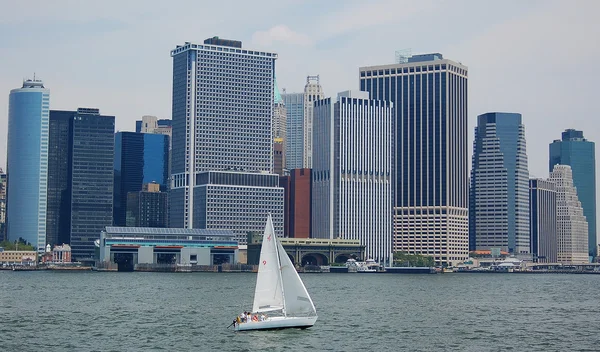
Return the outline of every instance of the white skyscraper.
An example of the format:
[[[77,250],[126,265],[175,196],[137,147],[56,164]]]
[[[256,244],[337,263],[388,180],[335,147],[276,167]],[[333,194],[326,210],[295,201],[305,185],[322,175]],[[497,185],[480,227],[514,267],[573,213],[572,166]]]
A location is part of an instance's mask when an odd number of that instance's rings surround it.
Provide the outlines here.
[[[313,114],[314,102],[324,98],[323,90],[318,76],[307,76],[306,84],[304,89],[304,93],[284,93],[282,96],[287,112],[287,131],[286,154],[286,165],[288,169],[308,168],[312,168],[313,146]]]
[[[243,49],[241,42],[214,37],[206,40],[201,44],[187,42],[171,51],[173,60],[172,165],[172,182],[170,194],[170,225],[176,227],[216,229],[221,228],[230,229],[237,235],[236,239],[245,244],[248,231],[262,231],[268,211],[272,214],[275,230],[278,235],[283,235],[283,188],[278,187],[278,175],[273,174],[273,126],[275,53]]]
[[[314,156],[313,165],[312,236],[316,238],[329,238],[358,239],[366,248],[366,256],[379,261],[388,261],[392,251],[392,153],[393,149],[392,130],[392,107],[390,103],[377,100],[370,100],[367,92],[347,92],[339,93],[336,101],[329,98],[317,101],[314,111],[314,147],[317,152]]]
[[[583,209],[577,195],[577,190],[573,184],[572,171],[570,166],[556,164],[550,174],[549,180],[555,184],[556,188],[556,197],[557,219],[558,261],[565,263],[585,263],[589,262],[588,249],[588,223],[583,213]]]

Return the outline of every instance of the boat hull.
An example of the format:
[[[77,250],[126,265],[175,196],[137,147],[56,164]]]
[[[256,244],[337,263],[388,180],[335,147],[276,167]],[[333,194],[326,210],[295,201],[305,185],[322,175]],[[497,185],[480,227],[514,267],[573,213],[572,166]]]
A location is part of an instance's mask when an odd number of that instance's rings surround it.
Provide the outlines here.
[[[318,317],[316,316],[312,316],[308,317],[271,317],[264,321],[251,322],[236,324],[235,329],[237,331],[262,330],[270,330],[292,328],[301,328],[303,329],[311,327],[314,325]]]

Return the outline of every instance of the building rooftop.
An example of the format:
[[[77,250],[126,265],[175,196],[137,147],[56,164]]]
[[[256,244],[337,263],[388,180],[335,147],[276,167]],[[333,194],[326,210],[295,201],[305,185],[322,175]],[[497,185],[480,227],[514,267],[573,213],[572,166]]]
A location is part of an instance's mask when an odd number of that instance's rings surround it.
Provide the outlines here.
[[[34,79],[33,80],[29,79],[23,81],[23,85],[22,88],[45,88],[43,84],[43,81]]]
[[[240,41],[234,40],[222,39],[217,36],[214,36],[214,37],[204,40],[204,44],[208,44],[215,45],[232,47],[237,48],[242,48],[242,42]]]

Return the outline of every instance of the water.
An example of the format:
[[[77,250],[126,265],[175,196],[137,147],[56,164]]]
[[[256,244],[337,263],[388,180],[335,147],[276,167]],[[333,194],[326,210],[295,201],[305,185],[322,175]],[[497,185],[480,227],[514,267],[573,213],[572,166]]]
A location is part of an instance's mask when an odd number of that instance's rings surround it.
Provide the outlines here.
[[[368,351],[598,351],[600,347],[598,329],[600,321],[600,275],[443,274],[439,275],[351,274],[303,274],[303,279],[317,307],[319,319],[312,329],[235,333],[227,327],[235,315],[251,308],[256,274],[242,273],[109,273],[85,272],[22,272],[0,271],[0,351],[65,350],[92,351]]]

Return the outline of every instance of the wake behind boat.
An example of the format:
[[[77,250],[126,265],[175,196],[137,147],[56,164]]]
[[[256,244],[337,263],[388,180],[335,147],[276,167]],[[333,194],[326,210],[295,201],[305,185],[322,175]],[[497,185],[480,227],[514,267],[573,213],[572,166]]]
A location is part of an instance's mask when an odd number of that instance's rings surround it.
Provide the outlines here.
[[[315,307],[305,287],[289,257],[275,235],[270,213],[267,219],[261,247],[260,258],[252,312],[236,318],[233,324],[236,331],[294,328],[308,328],[314,325],[317,319]]]

